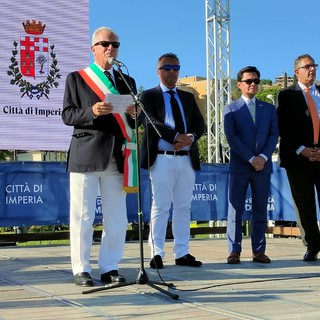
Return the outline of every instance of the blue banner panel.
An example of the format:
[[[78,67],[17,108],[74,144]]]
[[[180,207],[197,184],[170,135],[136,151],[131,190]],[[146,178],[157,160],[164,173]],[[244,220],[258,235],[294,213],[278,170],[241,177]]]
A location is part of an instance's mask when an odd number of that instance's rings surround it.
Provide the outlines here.
[[[201,171],[197,172],[196,177],[191,208],[191,220],[196,221],[224,220],[227,218],[228,186],[228,165],[224,164],[201,164]]]
[[[1,162],[0,167],[0,226],[5,227],[14,226],[47,225],[69,224],[69,175],[66,171],[66,164],[55,162]],[[227,220],[228,194],[228,164],[202,164],[202,170],[196,173],[196,178],[191,207],[191,220],[196,221]],[[268,207],[268,220],[287,221],[296,221],[295,213],[292,198],[285,171],[274,164],[274,172],[271,177],[271,184]],[[141,185],[140,214],[138,208],[138,194],[127,194],[127,212],[129,222],[138,222],[139,213],[145,223],[150,220],[151,196],[151,184],[146,170],[141,170]],[[251,219],[251,193],[249,189],[247,196],[243,220]],[[94,223],[101,223],[102,219],[101,198],[97,194],[96,218]]]
[[[68,223],[69,219],[68,205],[69,199],[69,177],[66,171],[66,167],[65,163],[49,162],[9,162],[0,164],[0,226],[46,225],[51,225]]]

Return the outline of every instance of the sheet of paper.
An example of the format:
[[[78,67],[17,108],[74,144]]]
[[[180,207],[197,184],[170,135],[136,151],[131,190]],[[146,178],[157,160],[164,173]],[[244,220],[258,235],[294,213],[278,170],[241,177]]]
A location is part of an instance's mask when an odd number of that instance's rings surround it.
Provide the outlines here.
[[[113,113],[125,113],[128,106],[132,104],[133,103],[133,99],[131,95],[130,94],[124,95],[107,93],[105,97],[105,102],[108,102],[112,104],[113,106]]]

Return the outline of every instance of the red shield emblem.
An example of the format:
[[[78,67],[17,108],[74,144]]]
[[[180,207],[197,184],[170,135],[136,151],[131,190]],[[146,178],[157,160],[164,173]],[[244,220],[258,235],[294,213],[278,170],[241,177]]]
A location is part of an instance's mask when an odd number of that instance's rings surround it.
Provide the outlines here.
[[[31,36],[20,36],[20,68],[21,72],[24,76],[31,77],[35,78],[47,75],[48,71],[49,56],[48,55],[48,38],[37,37]]]

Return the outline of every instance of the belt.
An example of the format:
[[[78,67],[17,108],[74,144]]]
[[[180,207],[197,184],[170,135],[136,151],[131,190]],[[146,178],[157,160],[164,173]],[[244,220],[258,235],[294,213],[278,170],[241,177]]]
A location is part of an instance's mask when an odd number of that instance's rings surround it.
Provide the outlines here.
[[[170,155],[181,156],[190,155],[190,152],[188,151],[172,151],[162,150],[158,150],[157,153],[160,154]]]

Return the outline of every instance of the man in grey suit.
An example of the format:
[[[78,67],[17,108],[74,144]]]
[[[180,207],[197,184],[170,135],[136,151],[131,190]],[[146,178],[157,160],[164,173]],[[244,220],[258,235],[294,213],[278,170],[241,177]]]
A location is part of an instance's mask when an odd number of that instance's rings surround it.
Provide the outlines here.
[[[200,170],[200,164],[197,141],[203,133],[205,128],[204,120],[192,93],[177,89],[176,85],[179,75],[180,65],[178,57],[172,53],[166,53],[159,58],[157,64],[157,73],[160,79],[160,85],[156,87],[143,92],[141,99],[150,118],[151,122],[146,120],[141,149],[141,166],[150,170],[150,176],[153,196],[152,201],[149,241],[151,252],[150,268],[163,268],[164,246],[170,207],[173,203],[172,226],[174,245],[173,249],[176,265],[198,267],[203,264],[189,253],[190,223],[190,212],[192,196],[195,179],[195,170]],[[158,134],[154,129],[153,125],[157,128]]]
[[[228,212],[227,235],[229,255],[227,261],[228,264],[235,264],[240,263],[240,256],[242,249],[242,215],[244,211],[247,190],[250,184],[252,193],[252,223],[251,234],[252,252],[253,262],[270,263],[270,258],[265,254],[266,246],[265,234],[267,223],[267,210],[268,196],[270,188],[270,178],[272,171],[272,154],[276,147],[278,136],[277,113],[274,105],[258,100],[255,96],[258,91],[260,80],[260,73],[255,66],[247,66],[239,71],[237,77],[237,84],[242,94],[240,98],[229,105],[225,107],[224,124],[224,128],[227,139],[230,146],[230,162],[229,203]]]
[[[103,215],[103,229],[98,264],[102,282],[124,282],[125,278],[118,273],[118,264],[122,257],[127,227],[126,200],[126,195],[123,190],[123,172],[127,169],[123,154],[126,150],[127,133],[134,125],[134,104],[129,105],[126,110],[127,114],[112,114],[113,106],[104,100],[106,93],[121,94],[128,94],[130,91],[118,72],[114,70],[109,62],[111,57],[117,58],[120,44],[118,36],[109,28],[102,27],[93,32],[91,50],[94,57],[94,63],[85,69],[70,73],[66,80],[62,118],[65,124],[74,127],[68,155],[67,169],[70,174],[70,233],[71,261],[75,284],[82,286],[93,286],[93,281],[91,276],[90,255],[98,189],[100,189]],[[131,83],[132,89],[136,93],[135,80],[125,75],[127,82]],[[127,132],[122,131],[123,124],[126,128]]]

